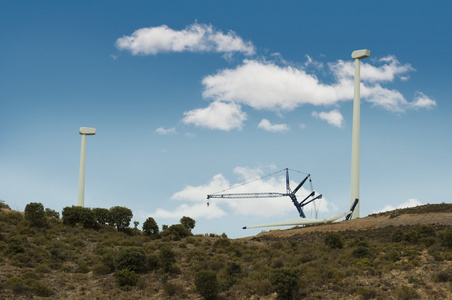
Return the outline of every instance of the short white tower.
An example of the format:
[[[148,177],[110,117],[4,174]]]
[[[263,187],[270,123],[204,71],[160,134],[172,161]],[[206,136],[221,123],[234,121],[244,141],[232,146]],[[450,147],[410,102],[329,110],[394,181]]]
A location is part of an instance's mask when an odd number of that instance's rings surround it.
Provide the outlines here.
[[[351,172],[351,207],[354,203],[356,198],[359,200],[359,175],[360,153],[360,60],[366,58],[370,56],[370,51],[366,49],[359,50],[353,51],[351,56],[355,62],[354,96],[353,113],[352,145]],[[352,214],[352,219],[359,218],[359,201]]]
[[[79,180],[78,201],[78,206],[84,207],[84,200],[85,180],[85,170],[86,148],[86,136],[89,135],[95,135],[96,133],[96,128],[81,127],[79,132],[82,137],[81,148],[80,167]]]

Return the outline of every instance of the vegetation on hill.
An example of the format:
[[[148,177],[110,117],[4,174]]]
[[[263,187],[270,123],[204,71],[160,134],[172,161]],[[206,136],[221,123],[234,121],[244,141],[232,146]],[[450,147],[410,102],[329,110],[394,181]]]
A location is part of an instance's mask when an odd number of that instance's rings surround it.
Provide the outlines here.
[[[452,295],[452,229],[450,225],[425,225],[390,227],[368,230],[299,234],[282,238],[268,236],[234,240],[214,234],[193,235],[191,231],[195,226],[196,221],[186,216],[180,220],[180,224],[158,227],[154,219],[148,218],[141,229],[128,227],[133,216],[128,208],[94,209],[74,207],[64,208],[61,221],[58,213],[37,203],[28,204],[24,213],[11,210],[2,200],[0,209],[0,299],[27,299],[35,296],[53,299],[249,299],[253,297],[267,299],[445,299]],[[452,204],[442,204],[441,211],[451,211]],[[434,212],[436,205],[428,205],[424,211]],[[416,213],[424,213],[421,207]]]

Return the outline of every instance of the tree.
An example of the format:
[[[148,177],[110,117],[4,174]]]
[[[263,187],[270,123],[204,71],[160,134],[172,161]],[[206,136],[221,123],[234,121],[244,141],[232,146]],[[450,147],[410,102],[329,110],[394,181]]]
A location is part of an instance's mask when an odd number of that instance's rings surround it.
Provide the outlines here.
[[[116,226],[117,230],[119,231],[129,227],[133,214],[131,210],[125,207],[116,206],[111,208],[110,209],[110,216],[112,225]]]
[[[56,211],[49,208],[45,208],[45,215],[48,217],[59,219],[59,216],[60,218],[59,212]]]
[[[131,271],[140,272],[144,270],[146,265],[146,254],[142,247],[128,247],[121,249],[116,257],[115,261],[116,269],[121,270],[127,269]]]
[[[159,231],[159,228],[156,222],[152,217],[148,217],[144,223],[143,224],[143,232],[144,232],[149,236],[154,236],[158,235]]]
[[[43,227],[47,225],[47,221],[45,217],[45,213],[44,206],[40,203],[36,203],[32,202],[32,203],[27,204],[25,208],[25,219],[29,221],[31,226],[38,227]]]
[[[96,222],[100,224],[101,225],[107,225],[108,222],[109,224],[110,218],[110,212],[108,209],[104,208],[96,208],[92,209]]]
[[[180,220],[180,224],[182,225],[191,231],[195,226],[196,222],[195,220],[189,217],[185,216],[183,216]]]
[[[213,300],[217,299],[217,297],[219,290],[218,284],[215,272],[211,270],[203,270],[196,273],[195,278],[195,285],[198,292],[205,300]]]
[[[173,224],[175,225],[171,225],[166,231],[165,229],[165,235],[170,235],[172,240],[177,241],[188,236],[191,236],[192,234],[189,229],[180,224]]]
[[[97,229],[98,225],[94,217],[94,213],[91,209],[79,206],[74,206],[70,207],[64,207],[62,213],[63,224],[72,226],[76,226],[77,224],[81,225],[85,228],[92,228]]]

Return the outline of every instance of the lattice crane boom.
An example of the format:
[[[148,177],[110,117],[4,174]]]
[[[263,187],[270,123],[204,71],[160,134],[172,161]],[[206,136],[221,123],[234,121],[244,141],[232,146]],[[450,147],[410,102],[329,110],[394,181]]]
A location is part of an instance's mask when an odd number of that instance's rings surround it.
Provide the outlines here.
[[[233,199],[256,198],[274,198],[287,196],[290,197],[294,205],[297,209],[300,217],[304,218],[306,217],[303,211],[303,207],[312,202],[323,197],[321,194],[315,197],[315,192],[313,191],[305,198],[300,202],[298,200],[295,194],[296,194],[306,181],[309,179],[311,184],[311,191],[312,189],[312,184],[309,173],[297,186],[293,191],[290,189],[289,182],[289,175],[287,167],[286,170],[286,189],[287,193],[268,192],[266,193],[240,193],[218,194],[213,194],[207,195],[207,199],[215,198],[218,199]],[[209,207],[209,202],[207,204]]]

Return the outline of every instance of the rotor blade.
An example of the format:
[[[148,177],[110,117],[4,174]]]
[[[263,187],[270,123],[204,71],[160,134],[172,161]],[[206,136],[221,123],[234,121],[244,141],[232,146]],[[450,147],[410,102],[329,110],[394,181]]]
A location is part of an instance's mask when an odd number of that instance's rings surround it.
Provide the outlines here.
[[[344,212],[346,213],[341,213],[335,214],[329,218],[322,219],[304,218],[297,219],[278,222],[258,225],[246,226],[242,228],[244,229],[258,228],[265,227],[283,226],[300,225],[308,225],[321,224],[330,223],[337,220],[338,219],[345,216],[351,212]]]

